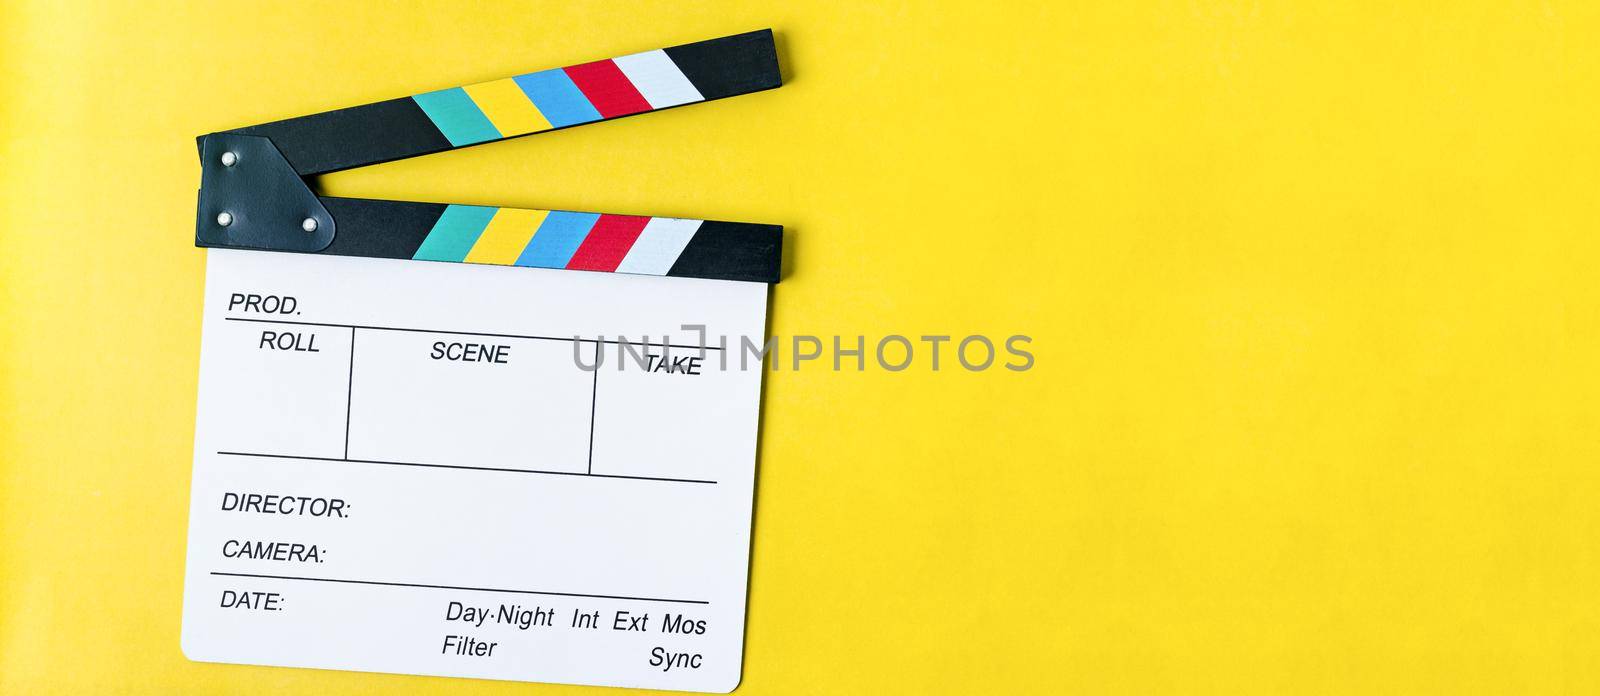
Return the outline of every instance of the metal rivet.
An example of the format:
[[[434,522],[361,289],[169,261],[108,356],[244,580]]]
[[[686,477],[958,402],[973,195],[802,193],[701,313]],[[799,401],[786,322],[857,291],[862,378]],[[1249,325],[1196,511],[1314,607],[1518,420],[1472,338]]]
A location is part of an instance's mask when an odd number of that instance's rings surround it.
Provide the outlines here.
[[[225,151],[220,158],[221,163],[225,166],[231,167],[237,162],[237,158],[236,154],[230,151]]]
[[[306,218],[302,223],[302,228],[304,231],[309,233],[314,232],[318,229],[318,222],[313,218]]]
[[[233,216],[228,212],[225,211],[218,214],[216,220],[219,225],[225,227],[229,226],[233,221]]]

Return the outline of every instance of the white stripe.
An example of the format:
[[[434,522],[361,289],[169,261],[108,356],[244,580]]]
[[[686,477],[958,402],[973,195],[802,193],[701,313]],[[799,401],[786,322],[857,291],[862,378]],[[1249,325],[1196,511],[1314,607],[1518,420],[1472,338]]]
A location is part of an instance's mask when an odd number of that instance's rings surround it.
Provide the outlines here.
[[[700,101],[704,98],[664,51],[656,50],[612,59],[654,109],[658,109]]]
[[[666,275],[703,221],[697,220],[654,217],[648,222],[627,254],[617,268],[615,272],[654,275]]]

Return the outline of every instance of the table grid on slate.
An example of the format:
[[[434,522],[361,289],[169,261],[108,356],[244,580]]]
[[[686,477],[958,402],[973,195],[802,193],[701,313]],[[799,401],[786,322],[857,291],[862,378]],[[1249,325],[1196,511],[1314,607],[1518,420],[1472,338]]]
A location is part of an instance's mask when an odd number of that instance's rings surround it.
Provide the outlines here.
[[[239,449],[218,450],[219,455],[242,458],[310,460],[359,464],[638,480],[680,484],[715,485],[715,480],[656,472],[646,475],[609,471],[595,462],[596,419],[601,398],[628,398],[625,394],[608,393],[606,376],[614,364],[631,358],[636,348],[642,356],[652,351],[703,356],[719,351],[719,347],[599,338],[563,337],[301,321],[225,317],[226,321],[282,327],[277,336],[318,336],[340,331],[348,337],[344,380],[337,387],[343,389],[344,411],[342,447],[315,452],[280,452]],[[494,360],[497,346],[521,358],[535,351],[538,359],[529,361],[546,380],[516,380],[485,372],[474,375],[494,382],[480,387],[503,397],[520,398],[523,409],[545,409],[545,418],[529,418],[523,413],[463,413],[454,409],[472,409],[471,393],[458,404],[445,404],[433,418],[417,418],[416,409],[405,408],[406,393],[436,391],[437,385],[405,389],[425,373],[427,344],[452,349],[463,341],[474,342],[480,359]],[[408,444],[407,436],[438,427],[445,413],[457,415],[455,427],[469,429],[489,415],[522,418],[520,422],[498,429],[497,436],[513,437],[555,419],[565,420],[565,427],[550,427],[534,449],[510,440],[503,443],[465,436],[440,438],[429,432],[417,442],[455,442],[458,446],[477,445],[481,452],[445,451],[419,456],[417,448]],[[521,451],[561,449],[557,444],[566,444],[567,454],[550,460],[514,459]],[[562,384],[560,392],[539,391],[555,380]]]

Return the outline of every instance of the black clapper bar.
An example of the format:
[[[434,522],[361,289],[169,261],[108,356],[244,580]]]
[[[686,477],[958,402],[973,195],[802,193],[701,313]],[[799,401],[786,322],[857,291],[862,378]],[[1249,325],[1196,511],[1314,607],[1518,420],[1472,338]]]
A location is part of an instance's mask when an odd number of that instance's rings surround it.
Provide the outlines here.
[[[782,228],[777,225],[317,196],[305,179],[310,176],[775,88],[782,84],[771,30],[762,30],[210,134],[198,138],[202,169],[196,225],[196,246],[519,266],[776,283],[780,274]]]

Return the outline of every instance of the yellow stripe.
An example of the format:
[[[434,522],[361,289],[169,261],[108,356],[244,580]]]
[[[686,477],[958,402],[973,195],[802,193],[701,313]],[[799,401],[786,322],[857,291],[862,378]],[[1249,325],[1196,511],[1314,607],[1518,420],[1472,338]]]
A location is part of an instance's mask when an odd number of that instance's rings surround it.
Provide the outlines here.
[[[547,215],[549,211],[511,208],[500,208],[485,228],[463,261],[470,263],[513,265]]]
[[[499,80],[469,85],[463,88],[477,106],[490,120],[503,137],[507,137],[551,129],[550,124],[511,77]]]

